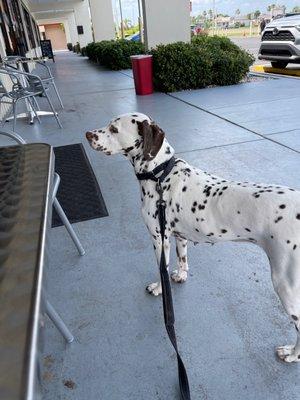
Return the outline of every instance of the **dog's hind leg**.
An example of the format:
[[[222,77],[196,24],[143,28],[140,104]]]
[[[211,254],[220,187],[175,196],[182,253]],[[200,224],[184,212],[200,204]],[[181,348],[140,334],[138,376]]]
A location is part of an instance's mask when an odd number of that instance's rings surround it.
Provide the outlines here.
[[[186,281],[187,279],[188,273],[187,252],[187,240],[180,238],[176,237],[176,242],[177,264],[177,269],[172,272],[171,276],[172,280],[178,283],[182,283]]]
[[[148,285],[146,289],[149,293],[155,296],[161,295],[162,291],[161,282],[159,278],[159,281]],[[161,254],[162,248],[162,244],[161,239],[160,237],[155,239],[153,236],[153,244],[155,252],[158,265],[159,268],[160,264]],[[165,255],[166,265],[169,266],[170,250],[170,240],[169,238],[165,238],[164,243],[164,249]]]
[[[296,254],[292,249],[292,254],[288,254],[287,260],[282,262],[280,266],[278,264],[278,259],[275,263],[271,261],[273,285],[287,313],[295,325],[297,337],[296,345],[288,345],[277,347],[276,351],[279,358],[286,362],[300,362],[300,262],[299,249]]]

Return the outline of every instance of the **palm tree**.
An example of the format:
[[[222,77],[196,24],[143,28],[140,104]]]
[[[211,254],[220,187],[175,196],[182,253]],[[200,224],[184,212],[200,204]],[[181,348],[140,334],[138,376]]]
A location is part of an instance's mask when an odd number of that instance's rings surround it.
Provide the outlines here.
[[[204,20],[206,20],[207,15],[207,11],[204,10],[203,13]]]
[[[240,10],[238,8],[235,12],[235,15],[240,15]]]
[[[276,6],[276,4],[272,4],[267,7],[267,11],[271,12]]]
[[[262,13],[258,10],[257,9],[254,13],[254,18],[257,19],[258,19],[261,14]]]
[[[126,18],[123,20],[124,29],[125,28],[126,30],[132,27],[132,23],[130,19]]]

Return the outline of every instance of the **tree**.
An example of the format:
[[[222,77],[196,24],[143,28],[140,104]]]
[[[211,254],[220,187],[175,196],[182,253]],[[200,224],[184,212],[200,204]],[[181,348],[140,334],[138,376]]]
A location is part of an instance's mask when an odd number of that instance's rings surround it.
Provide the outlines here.
[[[254,18],[257,19],[258,19],[261,14],[260,10],[256,10],[254,13]]]
[[[300,6],[295,6],[292,11],[292,12],[296,13],[300,13]]]
[[[235,12],[235,15],[240,15],[240,10],[238,8]]]
[[[130,19],[126,18],[123,20],[123,25],[125,30],[126,28],[126,30],[131,28],[132,27],[132,23]]]
[[[202,15],[203,15],[204,20],[206,20],[207,16],[207,12],[204,10]]]
[[[267,7],[267,11],[271,12],[276,6],[276,4],[272,4]]]
[[[248,13],[250,14],[247,14],[247,19],[250,20],[252,19],[252,13]]]

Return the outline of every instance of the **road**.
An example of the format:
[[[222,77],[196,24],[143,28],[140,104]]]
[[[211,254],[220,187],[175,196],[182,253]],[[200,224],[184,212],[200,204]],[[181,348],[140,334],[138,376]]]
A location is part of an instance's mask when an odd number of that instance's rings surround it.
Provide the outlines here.
[[[270,63],[266,61],[262,60],[258,60],[257,58],[260,45],[260,36],[258,37],[243,37],[231,38],[232,41],[236,44],[250,53],[254,55],[255,59],[256,59],[255,64],[259,64],[270,65]]]
[[[254,65],[255,64],[271,66],[271,63],[267,61],[263,60],[258,60],[258,53],[260,45],[260,36],[258,37],[241,37],[231,38],[232,41],[239,46],[254,55],[255,59]],[[287,68],[288,69],[300,69],[300,64],[289,64]]]

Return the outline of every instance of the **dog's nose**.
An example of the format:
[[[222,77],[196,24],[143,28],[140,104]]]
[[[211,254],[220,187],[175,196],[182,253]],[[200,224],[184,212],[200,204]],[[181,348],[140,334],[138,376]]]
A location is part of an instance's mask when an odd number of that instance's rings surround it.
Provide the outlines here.
[[[92,141],[93,137],[93,133],[91,131],[87,131],[89,132],[86,132],[86,138],[88,141]]]

